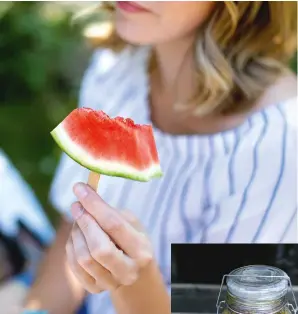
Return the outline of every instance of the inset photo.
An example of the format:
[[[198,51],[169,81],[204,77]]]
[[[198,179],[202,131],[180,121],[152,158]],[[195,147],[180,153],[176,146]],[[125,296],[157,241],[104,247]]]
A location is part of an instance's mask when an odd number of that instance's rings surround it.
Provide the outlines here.
[[[298,244],[172,244],[172,271],[171,278],[172,300],[172,313],[187,314],[193,313],[200,314],[283,314],[298,313]]]

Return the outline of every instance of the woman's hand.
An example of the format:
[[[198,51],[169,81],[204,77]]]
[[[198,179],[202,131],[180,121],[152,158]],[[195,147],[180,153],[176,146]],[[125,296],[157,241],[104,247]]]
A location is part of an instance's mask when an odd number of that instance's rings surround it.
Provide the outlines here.
[[[153,256],[151,245],[135,217],[127,212],[120,212],[106,204],[87,184],[79,183],[74,186],[74,192],[78,199],[78,202],[74,203],[71,208],[72,215],[76,221],[74,225],[66,246],[67,257],[70,266],[73,272],[86,290],[91,293],[98,293],[105,290],[114,290],[121,286],[131,285],[137,281],[140,271],[151,263]]]

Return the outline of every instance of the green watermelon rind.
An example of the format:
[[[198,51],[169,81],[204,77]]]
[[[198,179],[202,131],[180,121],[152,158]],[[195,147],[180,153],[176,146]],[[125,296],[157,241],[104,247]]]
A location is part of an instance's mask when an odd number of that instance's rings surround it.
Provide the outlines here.
[[[138,173],[133,173],[132,171],[128,172],[113,170],[108,170],[104,167],[97,167],[77,157],[75,153],[70,151],[68,147],[60,139],[59,132],[59,128],[64,126],[58,125],[54,130],[50,132],[50,133],[57,144],[67,155],[79,164],[84,167],[94,172],[109,176],[126,178],[131,180],[143,182],[147,182],[155,178],[159,178],[163,176],[160,166],[156,166],[157,170],[150,175],[151,176],[146,175],[142,175]],[[138,172],[138,170],[135,171]]]

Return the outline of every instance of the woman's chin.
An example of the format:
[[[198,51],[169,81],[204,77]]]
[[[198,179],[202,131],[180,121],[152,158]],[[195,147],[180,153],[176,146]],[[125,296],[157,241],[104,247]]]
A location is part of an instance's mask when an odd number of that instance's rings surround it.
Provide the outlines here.
[[[135,27],[131,28],[127,26],[125,27],[122,25],[118,25],[118,23],[116,23],[116,31],[118,35],[121,39],[129,44],[136,45],[150,45],[154,42],[153,38],[150,37],[145,35],[144,32],[138,31]]]

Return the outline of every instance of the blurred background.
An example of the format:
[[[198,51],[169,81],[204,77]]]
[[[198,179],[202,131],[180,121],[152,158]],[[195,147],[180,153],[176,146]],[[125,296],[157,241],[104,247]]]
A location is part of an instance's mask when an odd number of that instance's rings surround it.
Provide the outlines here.
[[[72,23],[73,15],[99,2],[74,2],[70,1],[48,2],[20,2],[0,1],[0,84],[1,88],[0,99],[0,146],[33,189],[51,221],[55,222],[56,216],[48,201],[48,192],[61,151],[52,139],[49,133],[70,111],[76,107],[80,81],[91,54],[91,49],[86,42],[82,34],[88,25],[87,19],[83,23]],[[291,66],[296,71],[298,60],[294,59]]]
[[[61,151],[54,142],[49,133],[69,112],[77,106],[79,88],[81,79],[90,57],[91,50],[82,34],[88,26],[88,19],[84,20],[84,24],[72,20],[73,16],[89,7],[94,6],[95,2],[62,2],[22,2],[0,1],[0,84],[1,88],[0,99],[0,147],[8,156],[11,161],[34,191],[50,219],[55,222],[56,215],[48,201],[48,192]]]

